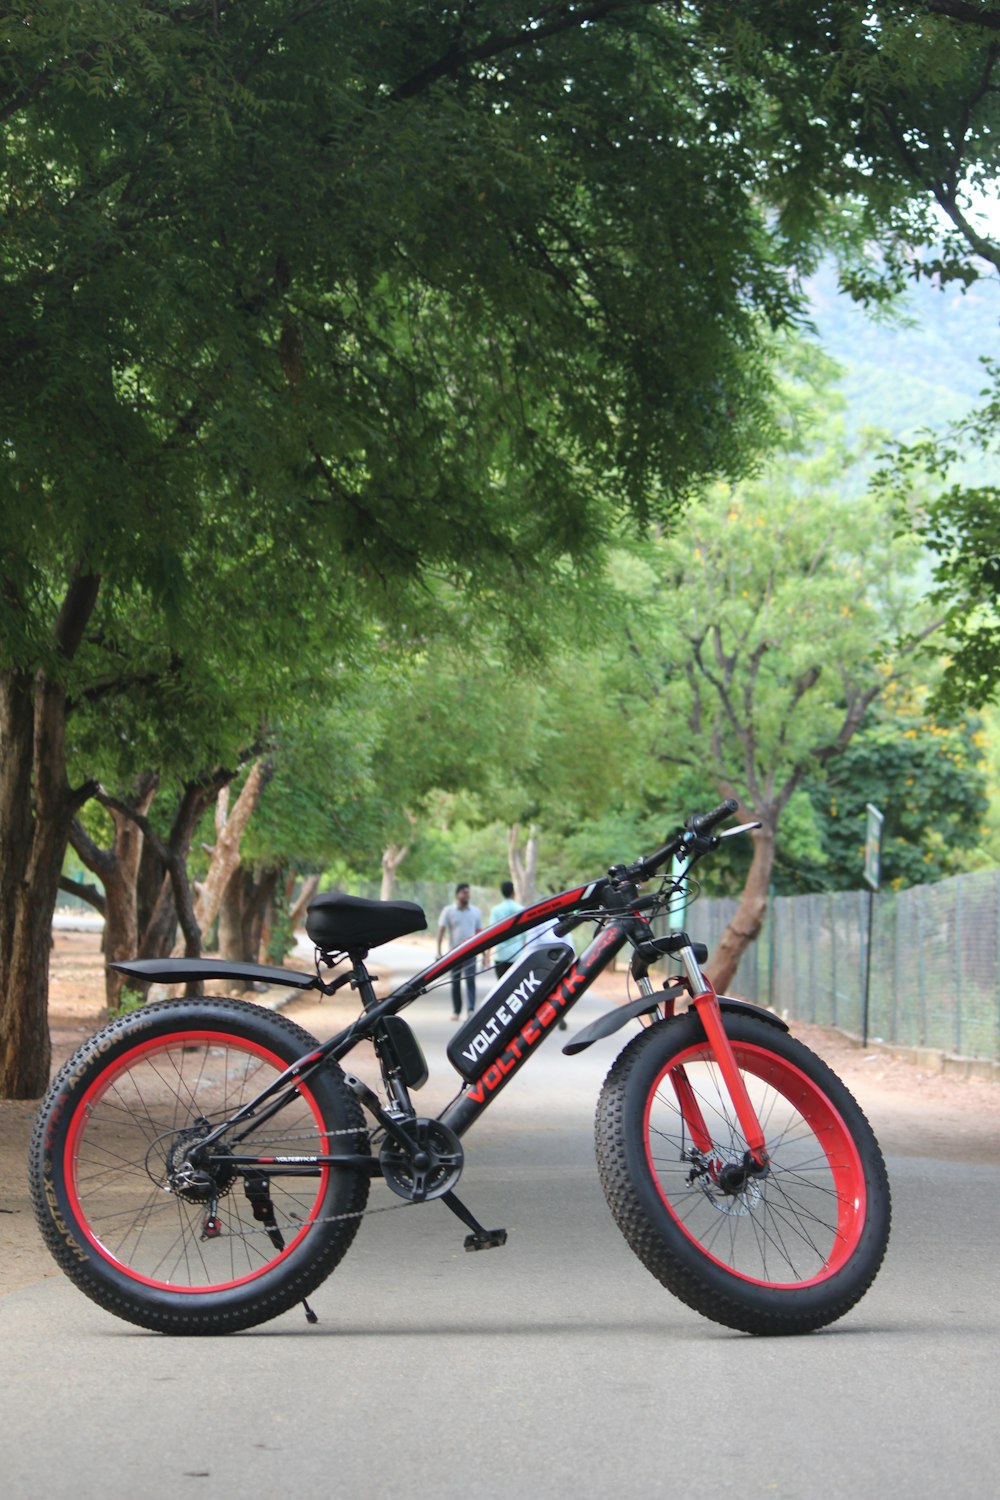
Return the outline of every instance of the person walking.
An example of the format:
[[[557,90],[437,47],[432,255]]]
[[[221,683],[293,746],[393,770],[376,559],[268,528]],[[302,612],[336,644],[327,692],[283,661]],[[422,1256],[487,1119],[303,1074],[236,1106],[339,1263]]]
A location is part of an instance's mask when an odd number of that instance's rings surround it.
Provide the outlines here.
[[[558,924],[558,918],[554,918],[529,931],[526,935],[525,948],[547,947],[553,944],[569,944],[569,939],[558,935],[555,930]],[[564,1016],[560,1013],[558,1021],[558,1030],[567,1030],[567,1023]]]
[[[524,945],[524,934],[516,934],[498,943],[493,951],[494,966],[497,978],[501,977],[510,967]],[[517,914],[525,908],[514,899],[514,886],[511,880],[504,880],[500,886],[502,900],[491,909],[489,920],[490,927]]]
[[[437,954],[441,956],[443,940],[447,935],[449,952],[483,930],[481,911],[472,903],[469,883],[461,882],[456,886],[454,902],[446,906],[440,914],[437,937]],[[457,1021],[461,1017],[462,1001],[461,991],[463,977],[465,982],[469,1015],[475,1010],[476,1002],[475,973],[476,961],[473,955],[452,972],[453,1019]]]

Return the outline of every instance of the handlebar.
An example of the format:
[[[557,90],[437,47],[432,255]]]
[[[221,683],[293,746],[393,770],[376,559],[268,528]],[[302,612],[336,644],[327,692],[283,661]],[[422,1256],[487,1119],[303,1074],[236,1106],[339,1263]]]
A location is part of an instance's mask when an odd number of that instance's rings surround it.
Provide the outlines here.
[[[648,878],[674,856],[688,850],[720,823],[733,814],[738,808],[737,800],[730,798],[722,802],[706,814],[694,814],[689,818],[685,827],[666,844],[652,854],[639,860],[626,874],[634,879],[643,880]]]
[[[671,840],[653,853],[640,859],[632,866],[618,865],[609,870],[607,879],[596,884],[599,891],[617,890],[622,883],[642,882],[650,878],[675,855],[686,854],[693,858],[715,846],[718,841],[710,837],[712,830],[738,810],[738,802],[730,797],[707,813],[690,815],[686,824]],[[594,920],[601,914],[606,898],[595,898],[593,890],[587,909],[571,913],[562,918],[554,928],[554,935],[563,938],[581,923]],[[648,896],[626,902],[628,911],[637,912],[656,904],[658,897]],[[737,833],[759,827],[759,823],[750,823],[731,831]],[[605,908],[602,915],[609,915]]]
[[[686,826],[688,830],[698,836],[702,836],[737,811],[738,804],[735,799],[729,798],[720,803],[711,811],[703,815],[695,814],[689,818]]]

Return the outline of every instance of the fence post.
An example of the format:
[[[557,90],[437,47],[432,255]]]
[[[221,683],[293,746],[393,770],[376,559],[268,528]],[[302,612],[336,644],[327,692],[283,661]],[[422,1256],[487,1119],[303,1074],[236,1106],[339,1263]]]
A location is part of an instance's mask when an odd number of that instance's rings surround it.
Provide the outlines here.
[[[921,1046],[927,1045],[926,976],[927,969],[924,936],[924,910],[923,887],[917,891],[917,918],[918,984],[920,1019],[919,1042]]]
[[[770,918],[768,938],[768,1003],[770,1008],[774,1010],[776,986],[775,977],[776,939],[778,918],[775,897],[774,885],[771,881],[769,888],[769,910]]]
[[[958,879],[952,883],[955,894],[955,986],[956,1003],[955,1036],[955,1053],[961,1056],[963,965],[963,948],[964,936],[962,920],[962,881]]]
[[[837,962],[836,904],[833,891],[827,894],[827,908],[830,954],[831,994],[831,1004],[832,1024],[834,1028],[838,1026]]]
[[[867,924],[865,950],[865,968],[862,1015],[862,1046],[866,1048],[868,1041],[870,993],[873,939],[874,905],[875,890],[869,887],[867,909]]]

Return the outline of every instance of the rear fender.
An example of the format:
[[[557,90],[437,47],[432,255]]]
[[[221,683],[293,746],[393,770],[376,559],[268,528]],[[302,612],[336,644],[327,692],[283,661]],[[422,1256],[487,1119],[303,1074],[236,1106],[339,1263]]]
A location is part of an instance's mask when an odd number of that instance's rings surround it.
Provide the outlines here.
[[[261,983],[269,986],[276,985],[305,990],[321,987],[317,975],[278,967],[235,961],[204,959],[151,959],[114,962],[110,967],[145,983],[179,984],[197,980],[239,980],[245,983]]]

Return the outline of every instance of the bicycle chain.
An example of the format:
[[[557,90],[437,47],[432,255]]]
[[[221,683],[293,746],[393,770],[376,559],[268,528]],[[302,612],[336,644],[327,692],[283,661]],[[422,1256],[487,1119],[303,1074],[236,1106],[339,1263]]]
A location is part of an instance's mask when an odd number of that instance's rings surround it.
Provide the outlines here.
[[[348,1220],[417,1206],[416,1202],[403,1200],[383,1206],[325,1216],[309,1220],[298,1219],[295,1215],[288,1215],[293,1222],[303,1227],[312,1227],[319,1224]],[[322,1131],[305,1134],[282,1136],[282,1143],[313,1139],[317,1133],[327,1140],[337,1136],[367,1134],[369,1146],[376,1131],[364,1132],[364,1127],[354,1127],[333,1131]],[[251,1234],[265,1234],[269,1232],[266,1226],[248,1227],[230,1237],[241,1238]]]

